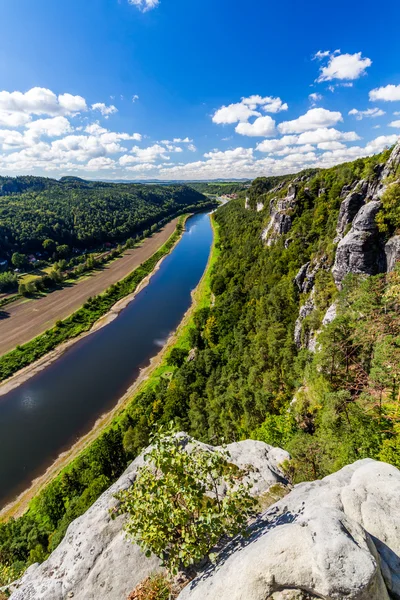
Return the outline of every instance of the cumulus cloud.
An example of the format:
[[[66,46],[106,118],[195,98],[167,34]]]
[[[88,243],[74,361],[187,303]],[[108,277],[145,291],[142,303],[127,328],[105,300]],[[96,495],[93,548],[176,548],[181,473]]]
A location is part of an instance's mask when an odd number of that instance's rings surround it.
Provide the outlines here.
[[[275,133],[275,121],[269,116],[258,117],[253,123],[245,122],[241,122],[236,126],[235,131],[239,134],[247,136],[256,137],[272,137]]]
[[[51,116],[76,114],[87,110],[87,105],[85,99],[80,96],[76,96],[66,93],[58,96],[50,90],[45,88],[35,87],[25,93],[17,91],[13,92],[3,91],[0,92],[0,110],[6,114],[19,113],[27,115],[49,115]]]
[[[108,106],[103,103],[94,103],[96,104],[92,104],[92,110],[99,110],[103,116],[108,116],[117,112],[118,112],[118,109],[113,105]]]
[[[391,84],[386,86],[374,89],[369,92],[369,97],[370,101],[380,101],[378,100],[387,101],[400,101],[400,85],[395,85]]]
[[[212,118],[212,121],[217,124],[232,124],[240,122],[247,122],[252,116],[259,117],[262,115],[259,111],[261,108],[264,112],[277,113],[288,109],[288,105],[279,98],[269,97],[270,96],[263,97],[259,95],[254,95],[242,98],[240,102],[221,107],[220,109],[216,110]]]
[[[373,108],[362,111],[359,110],[354,108],[354,109],[350,110],[348,114],[351,115],[355,116],[357,120],[362,120],[364,117],[369,118],[374,118],[382,116],[386,114],[383,110],[377,108]]]
[[[391,127],[396,128],[400,128],[400,120],[396,120],[389,123],[390,128]]]
[[[136,94],[132,96],[132,103],[135,103],[138,99],[139,101],[139,96]]]
[[[372,65],[372,60],[366,57],[364,59],[361,52],[353,54],[342,54],[335,52],[330,54],[322,53],[315,55],[316,58],[329,58],[327,65],[320,68],[320,74],[317,80],[319,82],[337,80],[354,80],[366,74],[366,69]]]
[[[87,165],[87,170],[90,171],[106,170],[115,168],[116,165],[114,160],[110,158],[104,157],[99,157],[90,160]]]
[[[356,132],[342,132],[334,128],[319,128],[313,131],[309,131],[302,133],[298,138],[298,142],[296,143],[304,144],[308,143],[313,144],[317,144],[326,142],[339,141],[347,142],[356,141],[360,139]]]
[[[152,163],[159,159],[169,160],[169,157],[167,148],[159,144],[155,144],[146,148],[141,148],[137,146],[133,147],[130,155],[124,155],[119,159],[119,163],[123,166],[136,163]]]
[[[16,113],[0,110],[0,127],[16,128],[21,127],[27,123],[31,120],[31,116],[23,113]]]
[[[299,133],[310,130],[317,129],[321,127],[329,127],[343,120],[341,112],[331,111],[321,108],[314,108],[307,111],[307,113],[294,120],[283,122],[277,126],[281,134],[292,133]]]
[[[159,0],[128,0],[129,4],[130,4],[136,7],[142,12],[146,12],[157,7],[160,3]]]
[[[27,124],[26,129],[29,134],[35,137],[40,137],[44,135],[50,137],[58,137],[66,134],[72,131],[71,125],[67,118],[61,116],[43,119],[38,119]]]

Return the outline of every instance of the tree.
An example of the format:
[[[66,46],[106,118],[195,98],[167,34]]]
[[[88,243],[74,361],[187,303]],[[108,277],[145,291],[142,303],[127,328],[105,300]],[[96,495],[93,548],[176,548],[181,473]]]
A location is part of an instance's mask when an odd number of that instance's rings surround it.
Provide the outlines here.
[[[188,355],[188,351],[184,349],[175,347],[171,351],[168,358],[168,364],[180,368]]]
[[[14,267],[20,269],[24,267],[27,261],[26,255],[18,252],[14,252],[12,256],[11,260]]]
[[[254,512],[256,501],[249,493],[250,485],[243,482],[244,473],[229,462],[229,454],[224,451],[210,451],[190,442],[186,435],[174,434],[171,428],[165,436],[161,432],[152,439],[152,447],[144,457],[146,464],[138,469],[135,481],[132,487],[116,494],[120,503],[113,516],[126,513],[130,516],[125,528],[133,541],[139,544],[148,556],[153,552],[172,573],[198,562],[209,555],[212,549],[223,535],[231,536],[245,530],[249,518]],[[227,490],[225,496],[220,490],[224,483]]]

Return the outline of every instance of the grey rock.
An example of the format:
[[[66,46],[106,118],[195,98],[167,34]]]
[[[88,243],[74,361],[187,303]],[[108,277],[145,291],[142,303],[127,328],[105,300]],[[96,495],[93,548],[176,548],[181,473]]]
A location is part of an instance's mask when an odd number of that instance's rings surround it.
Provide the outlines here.
[[[337,314],[337,304],[334,302],[327,310],[323,318],[322,325],[325,326],[331,323],[336,318]]]
[[[307,600],[320,597],[326,600],[387,600],[400,597],[400,512],[397,507],[400,494],[400,471],[393,466],[366,459],[357,462],[322,480],[297,485],[290,494],[267,510],[251,529],[249,539],[238,538],[225,549],[217,566],[208,569],[182,591],[178,600]]]
[[[311,263],[310,264],[310,261],[301,266],[295,278],[295,282],[298,288],[302,294],[303,290],[304,281],[306,277],[308,269]]]
[[[385,246],[386,268],[387,272],[392,271],[395,267],[396,263],[400,260],[400,236],[398,235],[389,239]]]
[[[400,165],[400,138],[390,156],[383,170],[382,175],[382,180],[383,180],[390,175],[395,174]]]
[[[127,540],[123,528],[125,519],[122,515],[113,521],[110,516],[110,509],[116,506],[115,492],[132,486],[138,467],[144,463],[142,454],[128,468],[118,481],[98,499],[88,511],[69,526],[65,538],[58,547],[42,565],[34,565],[25,573],[11,597],[12,600],[64,600],[72,596],[75,600],[125,600],[130,592],[151,573],[160,569],[159,561],[154,557],[146,558],[138,546]],[[231,456],[230,460],[240,468],[246,468],[250,465],[253,469],[246,477],[246,481],[253,482],[252,494],[256,495],[264,493],[273,485],[280,483],[286,486],[287,482],[279,465],[290,456],[285,451],[257,441],[249,440],[228,445],[227,449]],[[191,443],[196,443],[185,435],[180,434],[189,451]],[[213,446],[200,445],[213,452]]]
[[[365,196],[361,191],[353,191],[347,195],[341,204],[339,214],[337,228],[337,236],[336,240],[341,239],[346,228],[353,220],[363,205]]]
[[[256,211],[259,212],[263,210],[264,208],[264,204],[261,202],[257,202],[256,207]]]
[[[309,297],[305,303],[301,307],[299,312],[299,316],[296,321],[295,325],[294,336],[294,340],[297,348],[306,347],[310,349],[309,345],[311,341],[311,348],[313,345],[312,339],[313,337],[313,332],[307,332],[304,336],[303,327],[303,323],[304,319],[308,316],[314,311],[316,307],[314,301],[314,288]]]
[[[385,270],[385,259],[380,236],[375,221],[375,217],[381,206],[380,201],[371,201],[362,207],[358,212],[353,222],[351,229],[343,239],[339,242],[336,253],[334,265],[332,271],[336,285],[340,288],[343,278],[349,273],[369,275],[374,275]]]
[[[292,220],[290,214],[291,210],[296,206],[296,190],[295,186],[290,186],[289,189],[290,193],[283,199],[279,199],[273,198],[270,203],[270,220],[267,226],[262,233],[262,238],[266,243],[268,247],[279,237],[289,232],[292,225]]]
[[[245,209],[250,209],[250,202],[248,197],[246,197],[245,202]]]

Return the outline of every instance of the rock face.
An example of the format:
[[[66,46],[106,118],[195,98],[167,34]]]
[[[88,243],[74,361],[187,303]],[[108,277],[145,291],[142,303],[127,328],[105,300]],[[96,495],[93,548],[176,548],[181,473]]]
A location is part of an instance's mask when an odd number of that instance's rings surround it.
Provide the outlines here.
[[[314,311],[316,307],[314,301],[314,297],[313,290],[304,305],[300,307],[299,316],[296,321],[295,325],[294,336],[294,340],[297,348],[306,347],[313,352],[314,344],[314,337],[313,332],[309,332],[302,336],[303,323],[304,319],[308,316]],[[304,337],[306,339],[301,339]]]
[[[381,206],[380,201],[371,201],[362,207],[358,212],[352,224],[351,230],[347,234],[339,243],[336,253],[335,262],[332,271],[336,284],[340,289],[343,278],[349,273],[370,275],[374,275],[385,270],[385,265],[384,254],[377,226],[375,222],[375,217]]]
[[[11,596],[11,600],[65,600],[70,597],[76,600],[125,600],[130,592],[151,573],[159,569],[159,561],[155,558],[146,558],[137,545],[133,544],[126,539],[123,529],[125,519],[122,515],[115,520],[110,519],[110,509],[116,505],[115,492],[132,486],[138,467],[144,463],[141,455],[128,468],[118,481],[98,499],[88,511],[70,525],[63,541],[44,564],[31,566],[23,577],[17,589]],[[264,493],[273,485],[277,483],[288,484],[279,466],[289,456],[287,452],[260,442],[248,440],[243,442],[230,444],[227,448],[231,456],[230,460],[240,468],[244,468],[251,464],[255,471],[247,476],[255,482],[251,492],[255,495]],[[214,447],[201,445],[213,452]]]
[[[286,198],[278,200],[275,198],[270,201],[270,220],[267,226],[262,233],[262,238],[268,246],[272,245],[276,238],[291,231],[292,221],[290,214],[296,203],[295,199],[296,195],[296,190],[295,186],[290,186],[288,194]]]
[[[319,481],[297,485],[290,494],[270,508],[251,529],[249,538],[235,540],[226,550],[217,566],[206,571],[182,591],[178,600],[301,600],[321,598],[327,600],[383,600],[400,599],[400,512],[397,507],[400,494],[400,471],[390,465],[366,459],[347,466],[337,473]]]
[[[256,211],[259,212],[263,210],[264,208],[264,204],[261,202],[257,202],[256,207]]]
[[[338,220],[337,229],[337,240],[341,239],[347,226],[351,223],[358,212],[364,204],[365,195],[361,190],[351,192],[347,195],[341,204]]]
[[[386,270],[389,272],[393,270],[396,264],[400,259],[400,236],[394,236],[389,239],[385,246],[386,266]]]

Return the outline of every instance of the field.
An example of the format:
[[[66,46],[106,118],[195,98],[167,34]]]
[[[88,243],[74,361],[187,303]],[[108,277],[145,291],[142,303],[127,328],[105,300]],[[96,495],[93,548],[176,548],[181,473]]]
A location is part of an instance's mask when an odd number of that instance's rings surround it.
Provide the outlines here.
[[[153,255],[167,240],[174,232],[178,221],[178,217],[166,225],[163,229],[144,241],[140,246],[128,251],[121,257],[90,276],[37,299],[22,299],[4,307],[0,313],[0,356],[18,346],[26,343],[54,325],[57,321],[65,318],[85,303],[89,297],[92,297],[104,291],[111,285],[119,281]]]

